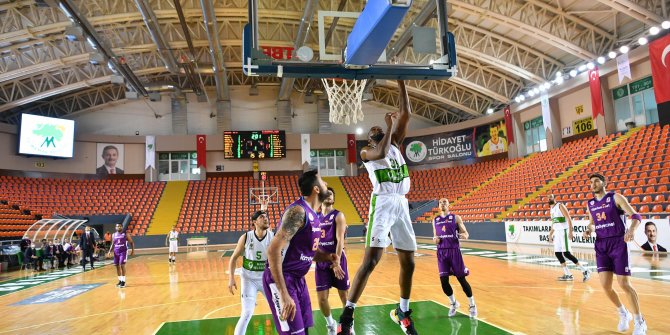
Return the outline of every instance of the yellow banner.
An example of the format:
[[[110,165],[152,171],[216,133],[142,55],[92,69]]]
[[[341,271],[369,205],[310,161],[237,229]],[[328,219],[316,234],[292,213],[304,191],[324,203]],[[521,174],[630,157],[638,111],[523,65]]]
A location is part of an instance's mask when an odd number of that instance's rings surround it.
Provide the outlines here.
[[[582,119],[574,121],[573,122],[573,132],[575,135],[590,131],[594,129],[593,119],[590,117]]]

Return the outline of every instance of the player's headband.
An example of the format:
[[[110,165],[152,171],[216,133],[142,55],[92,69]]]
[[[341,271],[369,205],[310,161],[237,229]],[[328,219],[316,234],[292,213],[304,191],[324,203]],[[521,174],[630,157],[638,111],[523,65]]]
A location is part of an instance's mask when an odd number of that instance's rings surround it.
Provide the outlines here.
[[[267,213],[266,211],[260,210],[258,211],[256,211],[252,216],[252,220],[255,221],[262,215],[266,215]]]

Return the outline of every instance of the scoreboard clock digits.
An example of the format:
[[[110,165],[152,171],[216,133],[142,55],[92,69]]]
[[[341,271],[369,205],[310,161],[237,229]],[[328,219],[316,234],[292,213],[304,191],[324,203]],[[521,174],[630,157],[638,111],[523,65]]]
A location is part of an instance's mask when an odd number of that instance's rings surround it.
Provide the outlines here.
[[[228,131],[224,132],[224,158],[229,159],[265,159],[284,158],[286,155],[285,138],[285,132],[277,130],[265,130],[263,131]]]

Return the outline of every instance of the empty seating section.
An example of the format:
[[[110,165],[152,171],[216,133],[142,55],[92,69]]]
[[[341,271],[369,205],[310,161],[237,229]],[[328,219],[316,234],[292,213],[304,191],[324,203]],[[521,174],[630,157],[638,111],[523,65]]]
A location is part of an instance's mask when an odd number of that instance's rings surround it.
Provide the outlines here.
[[[670,212],[670,170],[666,164],[670,159],[670,127],[666,126],[662,128],[657,125],[653,125],[645,128],[624,141],[597,160],[588,164],[564,181],[556,185],[551,191],[557,196],[558,200],[564,203],[573,217],[578,218],[586,218],[585,210],[586,206],[585,201],[592,197],[588,179],[588,175],[593,172],[602,172],[607,178],[607,190],[618,192],[626,196],[633,207],[645,217],[653,217],[660,213]],[[549,216],[544,197],[540,196],[536,199],[513,214],[512,218],[531,219],[545,219]]]
[[[522,160],[497,160],[456,167],[410,171],[413,187],[407,196],[410,202],[434,200],[447,196],[452,202],[452,210],[469,222],[491,220],[615,139],[619,135],[611,135],[605,138],[591,137],[564,144],[561,148],[532,155]],[[28,178],[0,176],[0,239],[19,238],[28,227],[37,220],[37,214],[47,218],[54,214],[77,215],[132,214],[130,232],[144,235],[165,186],[163,182],[147,183],[141,180],[76,180]],[[670,158],[670,126],[651,125],[640,130],[594,161],[586,163],[580,170],[555,185],[551,191],[564,203],[575,218],[585,218],[585,200],[591,197],[587,176],[591,172],[600,171],[608,177],[608,190],[622,192],[639,212],[652,218],[670,212],[670,171],[666,163]],[[251,216],[260,206],[250,204],[250,188],[261,188],[261,182],[250,177],[231,176],[211,178],[205,181],[190,181],[177,223],[179,230],[185,233],[239,231],[252,229]],[[269,176],[265,186],[277,188],[276,202],[271,203],[268,210],[271,227],[276,227],[284,208],[300,196],[297,184],[298,175],[285,176]],[[372,187],[367,174],[340,178],[364,223],[368,220],[369,201]],[[511,220],[545,220],[550,216],[545,196],[540,195],[505,218]],[[435,208],[418,218],[419,222],[429,222],[439,209]]]
[[[463,201],[456,204],[451,209],[460,214],[465,221],[475,221],[492,220],[499,214],[562,173],[578,162],[582,160],[611,141],[614,136],[604,138],[590,137],[565,144],[558,149],[539,153],[529,157],[514,168],[501,176],[486,186],[476,191]]]
[[[133,234],[138,235],[144,234],[160,198],[165,182],[148,183],[137,179],[115,180],[75,180],[15,177],[11,176],[0,176],[0,200],[6,200],[10,206],[15,204],[22,210],[29,210],[32,215],[39,214],[48,219],[55,213],[63,215],[84,215],[129,214],[133,217],[128,228]],[[14,236],[22,237],[22,233]]]
[[[252,229],[251,215],[261,207],[257,205],[250,205],[250,188],[261,188],[261,181],[255,180],[251,177],[219,177],[201,181],[193,181],[189,183],[177,224],[179,229],[183,232],[192,233],[207,232],[240,231]],[[297,184],[298,176],[268,176],[265,186],[278,188],[277,202],[269,204],[268,213],[271,227],[275,227],[278,222],[283,209],[300,196]]]
[[[24,233],[36,220],[34,215],[26,214],[16,206],[14,206],[7,204],[0,204],[0,239],[7,239],[21,237]]]
[[[410,202],[432,200],[447,197],[453,201],[461,197],[474,188],[511,165],[515,161],[505,160],[496,160],[476,164],[446,168],[427,170],[417,170],[409,172],[413,184],[407,196]],[[363,174],[356,177],[341,177],[342,181],[355,206],[364,222],[368,220],[369,202],[372,187],[367,174]],[[428,219],[424,218],[419,221]]]

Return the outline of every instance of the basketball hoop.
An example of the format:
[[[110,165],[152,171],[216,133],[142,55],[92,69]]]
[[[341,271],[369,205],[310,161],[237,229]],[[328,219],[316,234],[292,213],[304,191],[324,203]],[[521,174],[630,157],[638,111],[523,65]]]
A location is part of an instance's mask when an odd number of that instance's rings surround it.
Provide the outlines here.
[[[340,78],[332,79],[324,79],[322,81],[328,95],[329,105],[330,108],[329,121],[335,124],[345,124],[356,123],[363,120],[364,116],[362,110],[362,97],[367,81],[368,80],[344,80]]]

